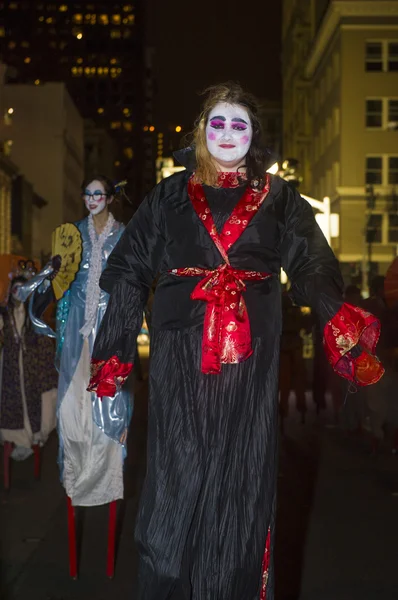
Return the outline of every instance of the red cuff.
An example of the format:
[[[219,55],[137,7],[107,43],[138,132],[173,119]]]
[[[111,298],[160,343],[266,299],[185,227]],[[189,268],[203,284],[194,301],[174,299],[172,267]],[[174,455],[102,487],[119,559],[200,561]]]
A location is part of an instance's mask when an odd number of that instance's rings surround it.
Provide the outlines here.
[[[360,308],[344,303],[338,312],[325,326],[323,342],[327,357],[335,372],[360,386],[366,386],[377,382],[384,375],[384,368],[378,359],[374,354],[376,346],[380,336],[380,322],[376,317]],[[361,354],[356,357],[352,356],[351,351],[358,343],[362,350]]]
[[[101,398],[105,396],[110,397],[114,397],[118,391],[127,379],[133,366],[133,363],[121,363],[116,356],[112,356],[108,361],[91,359],[90,380],[87,391],[95,392],[98,397]]]

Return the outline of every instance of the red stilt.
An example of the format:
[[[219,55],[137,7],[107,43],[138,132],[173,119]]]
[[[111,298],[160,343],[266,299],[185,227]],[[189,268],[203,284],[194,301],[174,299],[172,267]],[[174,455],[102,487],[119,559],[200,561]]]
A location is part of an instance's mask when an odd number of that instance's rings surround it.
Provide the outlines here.
[[[10,442],[4,442],[3,454],[4,462],[4,488],[8,491],[10,487],[10,458],[12,451],[13,444]]]
[[[115,558],[116,527],[116,522],[117,506],[116,501],[111,501],[109,508],[109,517],[108,538],[107,559],[106,576],[109,578],[113,578],[114,574]]]
[[[69,563],[70,575],[72,579],[77,579],[77,556],[76,537],[75,514],[75,510],[72,504],[71,498],[68,495],[67,500],[68,524],[68,531],[69,553]]]
[[[39,479],[40,477],[41,463],[41,449],[39,444],[36,444],[32,446],[32,447],[34,454],[34,475],[35,479]]]

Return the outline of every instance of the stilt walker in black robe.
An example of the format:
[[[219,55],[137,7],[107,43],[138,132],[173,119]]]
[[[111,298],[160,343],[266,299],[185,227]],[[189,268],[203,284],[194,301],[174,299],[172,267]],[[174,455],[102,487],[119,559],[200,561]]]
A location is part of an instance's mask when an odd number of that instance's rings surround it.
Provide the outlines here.
[[[288,273],[295,302],[315,309],[324,329],[326,351],[335,370],[358,385],[373,383],[383,375],[383,368],[374,354],[380,327],[375,317],[342,302],[342,282],[337,262],[315,220],[311,206],[282,179],[267,174],[264,155],[260,149],[260,125],[254,100],[237,85],[211,87],[194,136],[194,146],[178,156],[187,169],[160,182],[142,203],[110,257],[99,285],[112,295],[94,347],[90,388],[100,395],[112,396],[124,380],[127,366],[131,368],[146,299],[154,277],[160,274],[153,305],[151,349],[148,437],[148,466],[136,527],[139,556],[139,600],[274,600],[273,554],[275,526],[276,459],[279,345],[281,330],[281,292],[279,276],[282,267]]]

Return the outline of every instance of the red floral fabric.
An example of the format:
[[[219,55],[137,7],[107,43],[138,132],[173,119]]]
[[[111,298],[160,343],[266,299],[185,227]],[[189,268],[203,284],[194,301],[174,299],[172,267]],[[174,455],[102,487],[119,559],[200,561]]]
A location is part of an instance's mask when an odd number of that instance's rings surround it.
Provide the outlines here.
[[[384,375],[384,369],[378,358],[374,354],[380,334],[380,321],[371,314],[358,307],[345,303],[338,312],[325,326],[323,342],[327,357],[334,370],[340,375],[360,386],[366,386],[377,382]],[[360,351],[355,357],[352,353],[352,349],[358,345]]]
[[[91,364],[90,382],[87,391],[94,392],[100,398],[105,397],[114,397],[118,391],[127,379],[133,366],[133,363],[121,363],[116,356],[112,356],[108,361],[92,359]]]
[[[191,295],[192,300],[201,300],[207,302],[202,345],[202,372],[217,374],[221,372],[221,364],[241,363],[252,354],[250,324],[246,306],[242,293],[246,290],[245,281],[255,281],[264,280],[272,275],[254,271],[235,269],[229,264],[228,251],[242,234],[266,198],[270,187],[270,179],[267,175],[264,187],[258,190],[248,186],[223,228],[222,232],[218,234],[202,185],[196,181],[193,174],[188,183],[188,194],[195,210],[224,260],[217,269],[211,270],[194,267],[189,267],[171,270],[170,273],[179,276],[203,276]],[[234,187],[240,184],[237,173],[222,173],[218,183],[223,187]]]
[[[217,374],[221,372],[221,364],[241,363],[252,354],[250,324],[247,309],[242,294],[246,289],[244,281],[256,281],[263,280],[271,276],[259,272],[235,269],[224,263],[214,270],[209,270],[198,268],[175,269],[171,271],[174,275],[192,277],[203,276],[191,294],[192,300],[201,300],[207,302],[202,343],[202,373]]]
[[[260,596],[260,600],[266,600],[267,594],[267,587],[269,571],[270,557],[271,535],[270,528],[267,535],[266,543],[263,560],[262,565],[262,579]]]

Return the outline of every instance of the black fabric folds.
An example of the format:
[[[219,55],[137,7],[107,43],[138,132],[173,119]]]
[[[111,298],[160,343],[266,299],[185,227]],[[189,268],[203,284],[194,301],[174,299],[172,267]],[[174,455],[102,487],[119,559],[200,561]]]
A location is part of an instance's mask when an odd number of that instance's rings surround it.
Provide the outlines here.
[[[314,307],[323,323],[331,318],[342,305],[342,284],[337,262],[315,220],[311,207],[287,183],[273,176],[269,194],[241,236],[228,252],[232,267],[264,272],[273,275],[265,281],[248,282],[244,294],[251,326],[253,355],[242,364],[223,365],[221,375],[204,375],[201,371],[201,349],[205,304],[189,297],[200,278],[175,277],[169,270],[186,267],[216,268],[223,260],[191,203],[187,191],[189,170],[163,180],[145,200],[129,224],[109,259],[100,284],[112,296],[96,339],[93,358],[106,360],[115,354],[123,362],[132,362],[149,288],[155,276],[159,275],[152,311],[148,450],[148,471],[142,495],[136,530],[140,559],[140,600],[259,600],[262,575],[262,563],[268,527],[271,531],[271,559],[266,599],[274,600],[273,555],[276,457],[279,342],[281,330],[281,295],[279,276],[282,265],[290,277],[295,302]],[[206,190],[217,228],[221,228],[244,190],[240,189]]]

